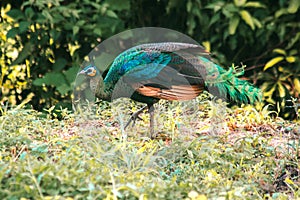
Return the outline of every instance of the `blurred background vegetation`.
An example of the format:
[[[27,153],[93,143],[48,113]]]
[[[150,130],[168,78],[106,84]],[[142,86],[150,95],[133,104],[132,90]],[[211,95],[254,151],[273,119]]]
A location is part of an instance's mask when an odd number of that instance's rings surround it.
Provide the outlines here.
[[[300,91],[300,4],[299,0],[258,1],[236,0],[131,0],[86,0],[82,1],[56,0],[34,0],[14,1],[2,0],[1,8],[0,41],[1,70],[0,75],[0,104],[11,106],[25,104],[39,110],[53,106],[71,109],[71,100],[74,80],[84,57],[100,42],[119,32],[129,29],[148,26],[169,28],[187,34],[211,51],[216,61],[223,66],[229,66],[233,63],[247,65],[245,77],[258,86],[263,90],[266,105],[271,103],[282,117],[291,118],[297,116],[292,111],[298,107],[297,99],[292,102],[287,102],[290,98],[298,98]],[[294,107],[288,107],[287,103],[294,104]]]

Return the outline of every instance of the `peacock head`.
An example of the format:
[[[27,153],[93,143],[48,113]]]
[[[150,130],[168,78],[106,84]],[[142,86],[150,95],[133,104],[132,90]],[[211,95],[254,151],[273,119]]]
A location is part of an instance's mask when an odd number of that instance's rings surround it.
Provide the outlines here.
[[[91,64],[81,70],[78,74],[79,75],[84,75],[89,81],[89,86],[91,90],[95,95],[99,89],[100,91],[103,86],[103,80],[99,70],[98,71],[97,67]]]
[[[93,65],[89,65],[87,66],[78,73],[79,74],[77,75],[82,74],[88,77],[92,78],[97,76],[100,75],[99,71],[96,67],[96,66]]]

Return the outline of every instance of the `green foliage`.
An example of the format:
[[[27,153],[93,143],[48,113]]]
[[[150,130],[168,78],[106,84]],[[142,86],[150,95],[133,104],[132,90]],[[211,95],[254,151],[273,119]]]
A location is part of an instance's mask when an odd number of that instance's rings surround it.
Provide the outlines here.
[[[128,3],[120,7],[116,6],[117,2],[113,1],[102,2],[98,1],[76,1],[69,3],[61,0],[55,1],[39,0],[41,1],[28,1],[16,3],[13,8],[8,4],[2,8],[3,26],[1,29],[1,36],[3,40],[4,48],[1,48],[2,61],[1,82],[4,87],[2,90],[3,96],[1,101],[8,101],[13,105],[18,104],[24,100],[31,91],[36,97],[31,99],[31,103],[36,109],[41,109],[45,106],[70,104],[70,99],[73,89],[73,85],[78,69],[84,58],[92,48],[96,46],[101,38],[106,38],[123,29],[124,23],[120,20],[115,12],[121,12],[128,7]]]
[[[77,69],[84,58],[97,43],[125,29],[147,26],[165,27],[173,29],[189,35],[204,45],[211,52],[220,65],[229,66],[233,63],[237,65],[241,62],[247,66],[245,76],[249,77],[264,90],[266,103],[272,103],[281,115],[291,112],[284,109],[289,98],[299,96],[300,86],[299,68],[300,68],[299,52],[300,40],[299,18],[300,14],[299,1],[295,0],[283,1],[267,1],[263,2],[246,0],[199,0],[191,1],[167,0],[159,1],[137,0],[127,0],[120,3],[114,0],[98,1],[76,1],[72,2],[60,0],[54,1],[41,0],[37,1],[28,0],[23,2],[15,2],[10,5],[6,3],[1,9],[2,22],[1,27],[1,76],[0,82],[3,86],[2,91],[1,101],[7,101],[11,104],[18,104],[23,101],[30,101],[34,108],[41,109],[45,106],[58,105],[70,105],[72,86]]]
[[[47,116],[41,117],[41,113],[33,110],[16,109],[4,110],[0,119],[0,199],[7,199],[153,199],[215,199],[219,198],[230,199],[295,199],[300,197],[299,178],[299,139],[286,138],[286,135],[298,134],[299,124],[290,124],[278,119],[272,123],[266,110],[258,111],[249,106],[242,109],[228,110],[223,103],[203,101],[191,110],[191,101],[185,103],[178,103],[163,102],[156,104],[158,111],[157,122],[161,131],[173,138],[164,137],[159,140],[145,140],[141,137],[148,122],[139,121],[132,130],[128,130],[124,133],[121,128],[116,125],[118,115],[113,109],[122,109],[121,103],[118,108],[107,107],[107,102],[100,102],[99,107],[107,109],[87,110],[72,115],[66,110],[60,110],[64,120],[51,119],[53,109],[49,109]],[[219,119],[221,115],[224,127],[232,128],[230,132],[224,130],[215,134],[206,134],[210,131],[211,121],[217,122],[215,118]],[[194,127],[188,135],[184,127],[190,124]],[[281,131],[280,141],[276,140],[278,131]],[[137,105],[131,103],[133,111],[137,109]],[[272,133],[269,128],[275,129],[276,134]],[[128,105],[128,101],[123,104]]]

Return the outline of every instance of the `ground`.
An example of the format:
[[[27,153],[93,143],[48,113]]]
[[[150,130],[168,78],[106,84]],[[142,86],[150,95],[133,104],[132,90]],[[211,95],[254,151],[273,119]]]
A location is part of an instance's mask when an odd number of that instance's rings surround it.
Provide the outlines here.
[[[149,117],[146,112],[141,115],[142,120],[137,120],[135,126],[124,130],[124,125],[132,112],[136,111],[141,105],[128,100],[123,100],[112,103],[101,102],[96,106],[71,112],[60,109],[60,117],[55,117],[51,108],[46,115],[33,110],[20,108],[2,109],[0,120],[1,129],[0,150],[0,195],[1,199],[166,199],[300,199],[300,167],[299,163],[300,153],[300,122],[287,121],[270,114],[266,106],[262,108],[243,105],[228,108],[224,102],[205,100],[198,98],[188,102],[161,102],[155,105],[155,124],[156,138],[152,140],[148,139],[149,127]]]

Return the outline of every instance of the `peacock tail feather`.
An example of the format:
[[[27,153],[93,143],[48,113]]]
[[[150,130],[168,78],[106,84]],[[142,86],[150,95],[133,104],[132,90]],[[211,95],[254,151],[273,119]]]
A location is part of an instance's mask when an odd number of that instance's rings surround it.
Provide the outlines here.
[[[215,65],[219,72],[219,76],[216,78],[210,79],[209,77],[205,82],[208,87],[213,87],[217,88],[222,97],[226,95],[232,100],[236,102],[249,104],[247,103],[253,104],[258,101],[262,101],[262,93],[260,89],[253,86],[252,84],[245,80],[239,79],[238,77],[244,74],[244,65],[240,68],[233,66],[228,69],[230,70],[226,70],[219,66],[219,65],[215,64]]]

